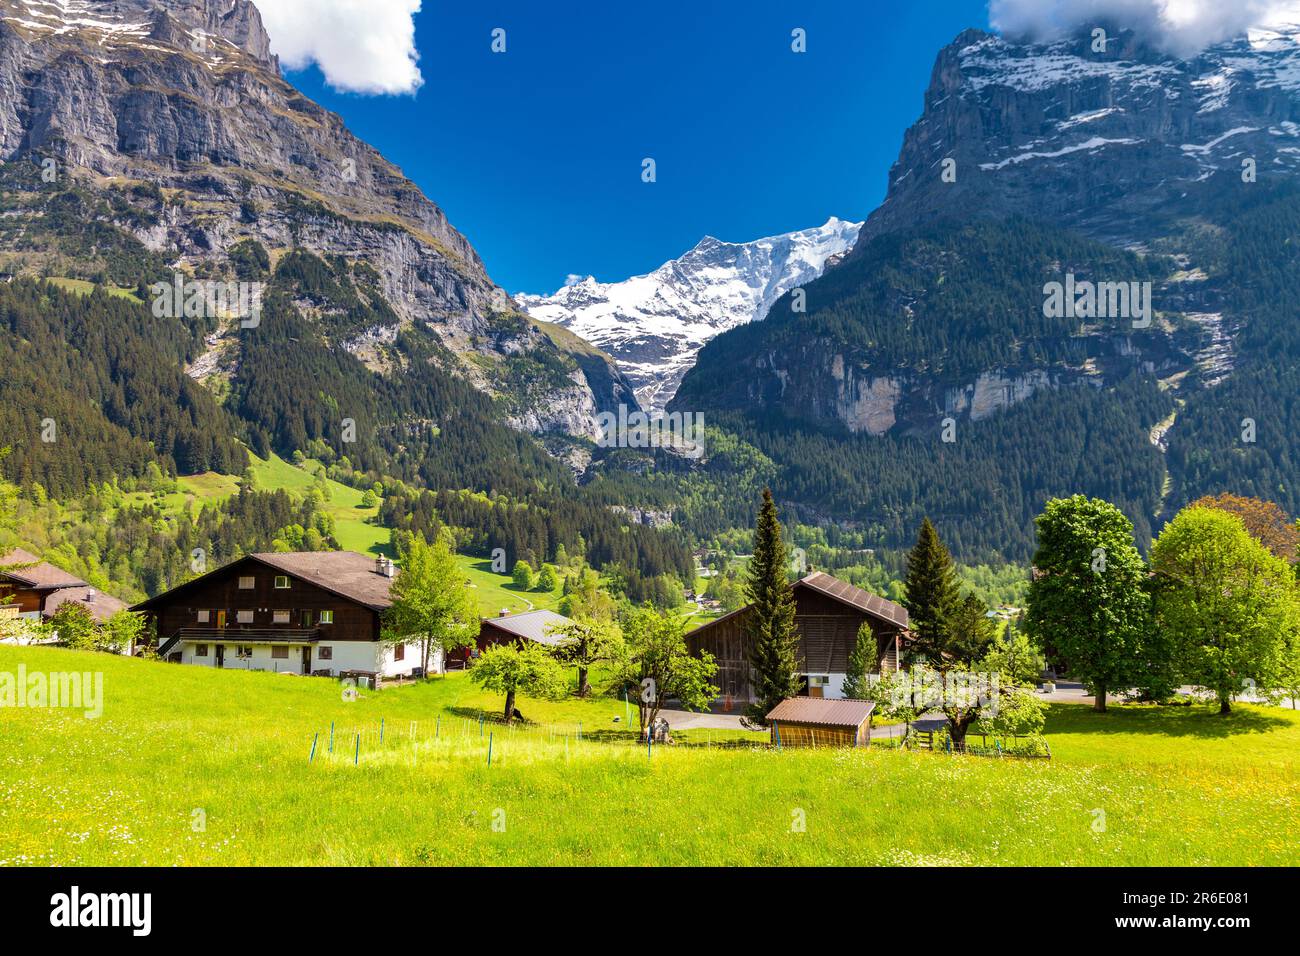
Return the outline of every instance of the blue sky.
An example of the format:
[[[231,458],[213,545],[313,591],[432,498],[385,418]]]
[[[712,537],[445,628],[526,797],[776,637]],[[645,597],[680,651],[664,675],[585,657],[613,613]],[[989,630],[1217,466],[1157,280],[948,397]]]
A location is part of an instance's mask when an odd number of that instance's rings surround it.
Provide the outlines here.
[[[425,2],[414,20],[424,84],[413,96],[367,96],[331,91],[315,67],[287,74],[293,84],[345,118],[351,129],[401,167],[474,243],[494,280],[512,292],[551,292],[572,272],[609,281],[648,271],[709,235],[734,242],[821,224],[831,215],[861,220],[881,201],[904,130],[919,117],[935,54],[964,28],[988,26],[985,0],[786,0],[667,0],[646,4],[621,0]],[[791,52],[791,31],[798,26],[807,31],[807,53]],[[505,28],[507,52],[491,53],[491,30]],[[658,182],[640,181],[644,157],[656,159]]]

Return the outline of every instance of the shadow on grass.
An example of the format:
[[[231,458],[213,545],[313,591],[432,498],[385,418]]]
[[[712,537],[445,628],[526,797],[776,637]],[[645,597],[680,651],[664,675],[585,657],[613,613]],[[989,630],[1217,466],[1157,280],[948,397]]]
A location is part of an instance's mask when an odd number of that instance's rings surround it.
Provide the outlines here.
[[[1044,733],[1133,734],[1155,734],[1171,737],[1189,737],[1205,739],[1223,739],[1239,735],[1266,733],[1292,726],[1293,722],[1283,717],[1270,714],[1258,708],[1235,705],[1232,713],[1225,716],[1218,714],[1218,704],[1171,707],[1134,704],[1110,705],[1105,713],[1096,713],[1089,705],[1051,704]]]

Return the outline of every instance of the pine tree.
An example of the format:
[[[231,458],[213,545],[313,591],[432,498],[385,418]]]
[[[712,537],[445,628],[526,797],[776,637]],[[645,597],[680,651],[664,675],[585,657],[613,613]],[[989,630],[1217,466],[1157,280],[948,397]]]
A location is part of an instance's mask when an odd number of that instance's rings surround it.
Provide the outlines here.
[[[843,694],[845,698],[858,700],[867,699],[870,692],[869,676],[877,667],[878,649],[876,637],[869,624],[864,622],[859,629],[854,647],[848,656],[847,671],[843,686]]]
[[[906,596],[903,602],[909,613],[912,635],[905,645],[905,661],[909,666],[921,658],[933,662],[940,659],[948,643],[947,626],[961,599],[951,556],[927,517],[923,521],[916,544],[908,554],[904,586]]]
[[[752,672],[753,691],[756,699],[745,712],[751,722],[765,725],[766,714],[782,701],[797,695],[800,688],[797,659],[798,635],[794,625],[796,607],[788,575],[789,559],[771,490],[764,489],[763,502],[756,527],[754,553],[749,565],[746,596],[751,606],[744,623]]]

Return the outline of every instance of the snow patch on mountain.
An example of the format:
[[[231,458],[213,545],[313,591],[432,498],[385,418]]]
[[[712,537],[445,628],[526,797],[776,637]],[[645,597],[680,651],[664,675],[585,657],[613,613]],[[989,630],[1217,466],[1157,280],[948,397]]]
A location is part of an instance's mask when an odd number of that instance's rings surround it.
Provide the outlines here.
[[[635,387],[639,403],[648,410],[660,410],[672,398],[700,348],[717,335],[733,327],[764,317],[773,303],[788,291],[821,276],[828,259],[851,250],[862,225],[832,217],[821,227],[740,243],[728,243],[709,236],[680,258],[671,260],[650,273],[607,284],[590,277],[572,277],[552,295],[516,294],[516,303],[535,318],[565,327],[610,354]]]

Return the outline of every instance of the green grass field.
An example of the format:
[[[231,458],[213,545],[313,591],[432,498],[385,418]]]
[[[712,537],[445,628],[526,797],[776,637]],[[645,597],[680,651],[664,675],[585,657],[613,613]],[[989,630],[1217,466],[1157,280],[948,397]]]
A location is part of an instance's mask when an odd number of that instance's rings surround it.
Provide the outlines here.
[[[109,285],[98,286],[94,283],[86,280],[62,277],[51,277],[47,281],[51,284],[65,291],[89,296],[96,288],[103,288],[108,294],[122,298],[138,304],[143,304],[135,290]]]
[[[184,667],[60,650],[0,647],[0,671],[90,669],[104,673],[104,715],[93,721],[72,710],[0,708],[0,865],[438,864],[679,865],[787,864],[1296,865],[1300,860],[1294,825],[1300,808],[1300,718],[1293,711],[1248,707],[1223,720],[1203,708],[1117,708],[1103,717],[1076,705],[1054,705],[1048,727],[1054,761],[1015,761],[891,751],[809,751],[709,748],[707,734],[678,736],[684,743],[647,751],[631,741],[622,701],[519,702],[531,724],[515,732],[477,722],[480,709],[500,706],[461,675],[345,700],[335,681]],[[327,748],[331,720],[336,728],[334,753]],[[356,733],[365,735],[355,765]]]

